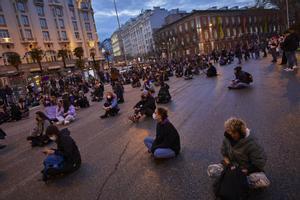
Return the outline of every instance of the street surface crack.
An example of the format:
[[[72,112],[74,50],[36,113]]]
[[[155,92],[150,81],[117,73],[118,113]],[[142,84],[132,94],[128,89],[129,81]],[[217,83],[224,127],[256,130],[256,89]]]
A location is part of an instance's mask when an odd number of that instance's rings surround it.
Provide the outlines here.
[[[122,160],[122,158],[124,155],[129,145],[130,141],[128,141],[123,150],[119,156],[117,163],[116,163],[114,168],[112,172],[110,173],[101,186],[99,190],[99,192],[97,196],[96,200],[99,200],[103,192],[106,185],[110,179],[117,171],[119,167]]]

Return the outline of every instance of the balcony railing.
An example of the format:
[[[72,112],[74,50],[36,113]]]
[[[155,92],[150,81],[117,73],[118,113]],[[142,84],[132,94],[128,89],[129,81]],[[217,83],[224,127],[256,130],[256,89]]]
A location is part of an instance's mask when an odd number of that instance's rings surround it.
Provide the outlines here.
[[[11,38],[1,38],[0,40],[1,44],[12,44],[13,42]]]
[[[36,43],[37,42],[36,38],[22,38],[21,41],[21,43]]]
[[[44,0],[34,0],[34,4],[37,5],[44,5]]]
[[[59,38],[58,41],[60,43],[69,43],[69,41],[70,43],[69,38]]]
[[[61,1],[63,0],[48,0],[49,4],[49,5],[53,5],[62,6],[62,2]]]

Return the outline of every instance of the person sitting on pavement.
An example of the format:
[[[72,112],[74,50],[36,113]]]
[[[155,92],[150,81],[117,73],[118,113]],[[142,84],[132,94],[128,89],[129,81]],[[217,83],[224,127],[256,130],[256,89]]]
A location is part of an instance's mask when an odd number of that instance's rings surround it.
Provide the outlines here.
[[[56,102],[56,100],[57,102],[56,97],[52,96],[47,104],[45,104],[45,113],[50,120],[54,122],[57,122],[56,115],[56,106],[57,108]]]
[[[120,109],[119,110],[117,98],[116,95],[115,95],[111,92],[107,92],[106,97],[106,102],[104,103],[103,110],[105,110],[105,114],[101,116],[102,119],[107,118],[111,116],[116,116],[118,113]]]
[[[11,120],[14,121],[18,121],[22,119],[22,114],[20,110],[19,106],[12,102],[10,105],[10,112]]]
[[[58,125],[62,124],[66,125],[74,121],[75,121],[76,114],[76,110],[74,106],[66,99],[64,100],[63,101],[64,113],[62,118],[58,119],[59,121],[57,123]]]
[[[4,129],[0,128],[0,138],[1,140],[5,139],[6,135],[6,133],[2,130]],[[2,149],[6,147],[6,145],[0,144],[0,149]]]
[[[170,92],[169,91],[169,87],[170,89],[169,85],[163,82],[161,82],[161,86],[159,92],[158,91],[158,96],[156,98],[156,102],[159,103],[166,103],[170,102],[171,98]]]
[[[70,135],[70,131],[68,129],[64,129],[60,131],[56,126],[50,125],[46,131],[46,135],[53,141],[57,144],[57,149],[46,149],[42,152],[48,155],[44,162],[45,167],[42,172],[43,174],[43,180],[46,181],[53,176],[60,174],[64,174],[71,173],[79,169],[81,165],[81,156],[78,148],[75,142]]]
[[[143,86],[141,90],[142,91],[146,91],[152,93],[152,94],[155,93],[155,89],[153,83],[148,79],[147,78],[144,82]]]
[[[155,138],[149,137],[144,138],[144,142],[149,152],[153,154],[154,158],[160,159],[163,158],[172,158],[178,155],[180,151],[180,137],[176,129],[173,125],[168,119],[168,113],[166,109],[162,108],[157,108],[155,113],[153,114],[153,118],[157,121],[156,132],[156,136]]]
[[[117,98],[119,104],[124,103],[124,88],[120,81],[116,81],[114,86],[113,87],[114,93],[116,94]]]
[[[83,91],[79,91],[78,96],[78,97],[75,101],[75,102],[77,106],[77,107],[82,108],[88,108],[90,105],[88,100],[86,96],[85,96]]]
[[[215,67],[212,63],[209,63],[209,66],[206,73],[207,77],[213,77],[217,76],[217,71]]]
[[[94,102],[98,102],[102,101],[103,98],[104,86],[101,82],[97,82],[99,83],[96,83],[94,87],[94,91],[92,93],[92,101]]]
[[[248,128],[246,124],[243,120],[236,118],[230,118],[224,123],[225,130],[223,143],[221,148],[221,152],[223,157],[221,164],[214,164],[209,166],[207,172],[210,177],[220,177],[222,173],[226,169],[232,170],[239,169],[243,174],[247,176],[248,183],[250,187],[255,188],[260,188],[267,187],[270,183],[265,174],[264,173],[264,169],[267,159],[266,155],[263,148],[259,145]]]
[[[10,114],[6,106],[7,105],[2,102],[4,101],[0,101],[0,124],[1,124],[10,120]]]
[[[155,99],[151,94],[150,92],[144,91],[141,96],[141,100],[134,106],[134,115],[129,117],[130,120],[134,122],[138,122],[140,118],[144,116],[151,117],[155,111],[156,108]]]
[[[241,89],[249,87],[251,82],[253,82],[253,78],[251,74],[247,72],[243,71],[241,66],[237,66],[239,67],[235,67],[234,70],[235,71],[234,73],[236,78],[231,83],[228,87],[230,89]]]
[[[47,137],[45,133],[48,126],[51,125],[51,121],[43,112],[39,111],[37,112],[36,113],[36,125],[33,130],[30,136],[26,138],[28,139],[27,140],[31,141],[31,143],[32,147],[37,146],[43,146],[49,143],[50,142],[48,137]]]
[[[20,111],[22,114],[23,119],[24,117],[28,117],[29,115],[29,110],[24,99],[22,98],[19,99],[18,107],[20,108]]]

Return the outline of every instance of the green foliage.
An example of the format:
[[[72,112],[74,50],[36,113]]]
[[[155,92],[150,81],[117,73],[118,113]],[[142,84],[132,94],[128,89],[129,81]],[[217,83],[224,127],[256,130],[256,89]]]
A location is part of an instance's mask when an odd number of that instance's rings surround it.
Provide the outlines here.
[[[38,48],[33,48],[30,52],[29,50],[29,54],[34,61],[38,63],[39,66],[41,71],[43,72],[43,69],[41,63],[42,60],[44,55],[44,51],[42,49]]]
[[[84,54],[84,49],[81,47],[76,47],[74,50],[74,54],[77,58],[81,60]]]
[[[19,66],[22,62],[21,63],[21,58],[19,54],[12,52],[14,53],[10,53],[8,56],[8,59],[7,60],[9,64],[15,67],[18,72],[19,70]]]
[[[60,49],[58,52],[57,56],[60,58],[62,58],[62,61],[65,69],[66,66],[66,59],[68,56],[68,50],[64,49]]]

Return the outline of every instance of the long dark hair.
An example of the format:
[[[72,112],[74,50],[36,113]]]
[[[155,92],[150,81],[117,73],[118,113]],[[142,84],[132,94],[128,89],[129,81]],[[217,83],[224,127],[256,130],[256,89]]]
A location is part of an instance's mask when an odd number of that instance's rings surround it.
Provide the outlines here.
[[[37,115],[43,119],[44,120],[48,120],[50,122],[51,121],[48,117],[47,115],[46,117],[46,114],[40,111],[36,112],[36,114]]]

